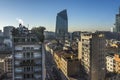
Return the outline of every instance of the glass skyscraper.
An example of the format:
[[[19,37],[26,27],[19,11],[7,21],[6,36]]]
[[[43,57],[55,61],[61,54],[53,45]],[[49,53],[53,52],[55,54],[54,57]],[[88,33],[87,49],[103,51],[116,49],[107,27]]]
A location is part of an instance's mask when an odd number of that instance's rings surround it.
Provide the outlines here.
[[[119,8],[119,13],[117,14],[116,15],[116,20],[115,27],[116,25],[115,30],[116,32],[120,32],[120,7]]]
[[[57,14],[56,21],[56,32],[55,30],[56,34],[56,38],[63,39],[65,38],[65,36],[68,32],[68,23],[67,10],[66,9],[62,11]]]

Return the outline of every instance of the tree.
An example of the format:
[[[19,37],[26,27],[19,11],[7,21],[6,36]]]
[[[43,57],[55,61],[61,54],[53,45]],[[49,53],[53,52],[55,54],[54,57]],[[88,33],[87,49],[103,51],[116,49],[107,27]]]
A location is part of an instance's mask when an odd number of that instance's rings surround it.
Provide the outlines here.
[[[35,33],[40,41],[43,42],[44,42],[44,30],[47,28],[40,26],[38,27],[34,27],[31,29],[32,33]]]

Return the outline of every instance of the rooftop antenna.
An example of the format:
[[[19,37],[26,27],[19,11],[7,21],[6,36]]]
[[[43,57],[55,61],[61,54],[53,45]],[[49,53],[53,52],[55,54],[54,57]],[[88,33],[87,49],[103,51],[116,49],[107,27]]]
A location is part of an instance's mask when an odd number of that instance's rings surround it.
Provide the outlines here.
[[[29,23],[27,26],[29,30]]]

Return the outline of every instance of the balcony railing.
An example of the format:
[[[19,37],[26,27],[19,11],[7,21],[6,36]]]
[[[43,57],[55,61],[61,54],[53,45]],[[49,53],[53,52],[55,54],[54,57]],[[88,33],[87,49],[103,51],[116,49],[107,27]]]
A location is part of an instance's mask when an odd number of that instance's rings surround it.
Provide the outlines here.
[[[22,72],[24,70],[21,68],[15,68],[15,72],[18,73]]]

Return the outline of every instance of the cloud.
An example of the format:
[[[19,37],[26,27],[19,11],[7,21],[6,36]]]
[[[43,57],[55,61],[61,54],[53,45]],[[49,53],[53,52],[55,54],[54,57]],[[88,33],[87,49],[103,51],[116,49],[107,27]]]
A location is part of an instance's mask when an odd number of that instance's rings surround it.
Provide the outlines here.
[[[16,19],[18,22],[19,23],[23,25],[23,20],[19,18],[16,18]]]

